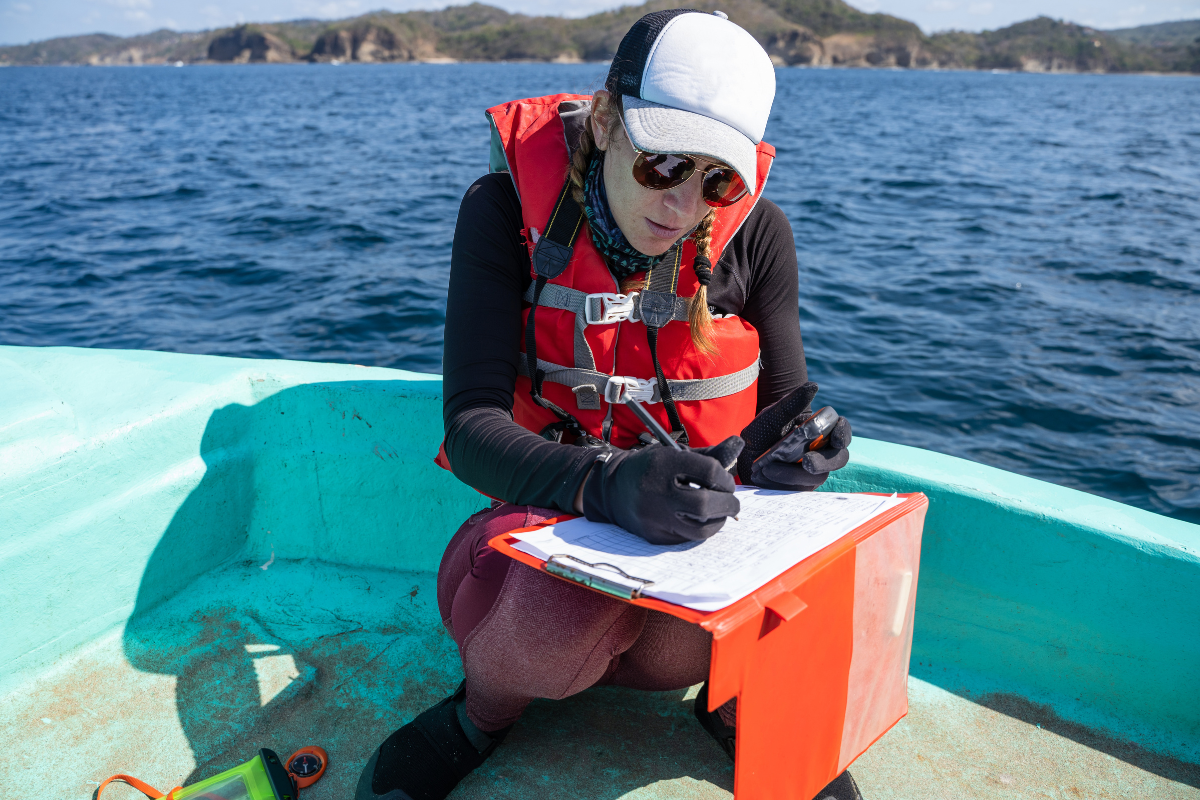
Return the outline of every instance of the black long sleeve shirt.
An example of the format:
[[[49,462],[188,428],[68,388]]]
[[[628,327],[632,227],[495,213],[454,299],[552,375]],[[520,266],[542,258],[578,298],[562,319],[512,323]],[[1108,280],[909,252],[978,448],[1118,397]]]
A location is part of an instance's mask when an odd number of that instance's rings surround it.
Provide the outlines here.
[[[529,256],[520,234],[523,225],[519,200],[508,173],[494,173],[480,178],[467,191],[461,205],[453,242],[443,358],[445,449],[456,476],[479,491],[512,503],[572,510],[575,495],[596,452],[551,442],[512,421],[514,389],[520,355],[522,297],[531,281]],[[808,379],[799,324],[797,263],[792,229],[782,211],[765,197],[759,201],[714,268],[708,291],[709,305],[720,314],[736,314],[752,324],[759,332],[762,366],[758,383],[758,409],[764,408]]]

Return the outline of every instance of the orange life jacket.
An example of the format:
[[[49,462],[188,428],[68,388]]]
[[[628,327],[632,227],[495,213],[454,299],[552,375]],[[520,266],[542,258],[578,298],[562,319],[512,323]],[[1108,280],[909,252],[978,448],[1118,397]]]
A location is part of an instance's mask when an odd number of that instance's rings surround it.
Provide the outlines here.
[[[713,320],[713,353],[707,356],[693,345],[687,320],[687,302],[700,286],[692,265],[697,251],[689,239],[652,270],[649,289],[668,287],[653,308],[645,297],[626,297],[595,246],[567,187],[571,152],[588,112],[590,96],[562,94],[505,103],[487,110],[492,124],[491,170],[509,172],[521,202],[525,237],[531,256],[531,284],[525,298],[521,367],[514,398],[514,420],[533,432],[577,427],[622,448],[631,447],[646,428],[625,405],[606,402],[605,388],[615,375],[668,430],[682,426],[691,446],[715,444],[743,429],[756,415],[759,344],[757,331],[748,322],[733,316]],[[764,142],[758,146],[757,193],[718,211],[710,245],[713,265],[752,210],[766,181],[775,149]],[[541,390],[533,396],[528,355],[532,338]],[[650,341],[654,341],[662,378],[657,374]],[[535,324],[528,324],[537,296]],[[539,289],[539,262],[543,267]]]

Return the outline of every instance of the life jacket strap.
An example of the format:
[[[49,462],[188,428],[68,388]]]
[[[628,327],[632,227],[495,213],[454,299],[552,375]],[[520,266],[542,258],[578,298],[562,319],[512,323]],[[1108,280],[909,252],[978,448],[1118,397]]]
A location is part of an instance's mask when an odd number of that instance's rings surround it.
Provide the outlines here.
[[[672,427],[672,434],[680,434],[674,438],[681,444],[688,444],[689,438],[686,430],[681,421],[669,383],[665,377],[658,355],[657,349],[659,328],[647,325],[646,329],[649,349],[663,403]]]
[[[642,402],[657,403],[662,401],[661,387],[656,377],[650,379],[614,376],[598,371],[564,366],[538,359],[536,370],[543,375],[543,381],[568,386],[576,394],[585,389],[603,397],[606,388],[611,380],[627,381],[640,387],[651,386],[651,392],[648,396],[643,392],[636,397]],[[758,378],[761,368],[760,360],[756,358],[750,365],[733,373],[701,379],[665,379],[672,396],[678,402],[709,400],[736,394],[753,385]],[[527,365],[523,361],[518,363],[518,373],[522,376],[529,377]]]
[[[568,174],[545,230],[535,244],[532,261],[536,278],[532,286],[533,292],[526,328],[526,372],[530,380],[530,395],[535,404],[552,412],[576,436],[582,435],[584,428],[574,416],[544,398],[541,390],[545,372],[537,368],[536,343],[536,314],[542,293],[546,290],[549,281],[559,276],[571,260],[574,242],[582,226],[585,214],[572,195],[570,179]],[[582,334],[577,333],[576,339],[577,347]],[[588,358],[591,362],[591,354],[588,348]]]
[[[573,345],[574,366],[581,369],[596,370],[595,358],[586,338],[586,328],[590,325],[606,325],[625,321],[640,322],[641,293],[635,292],[628,295],[617,293],[588,293],[563,285],[546,283],[538,294],[538,281],[533,281],[524,294],[525,301],[533,305],[535,296],[539,299],[536,305],[575,314]],[[599,396],[587,387],[576,389],[576,406],[583,410],[600,410]],[[672,320],[688,322],[689,303],[686,298],[675,297]]]
[[[675,244],[656,265],[646,273],[646,288],[641,292],[640,313],[645,326],[651,359],[655,370],[660,392],[673,431],[681,443],[686,444],[689,437],[678,413],[670,384],[665,377],[658,354],[658,334],[660,329],[671,321],[675,310],[682,255],[682,241]]]
[[[590,293],[557,284],[546,284],[540,296],[538,305],[574,313],[583,320],[583,326],[613,324],[626,321],[641,322],[642,293],[634,292],[627,295],[618,293]],[[689,322],[690,299],[676,296],[671,314],[671,321]],[[532,303],[536,284],[531,282],[523,297],[526,302]]]
[[[525,372],[530,381],[530,395],[535,404],[551,411],[572,430],[583,429],[575,417],[542,397],[542,385],[548,374],[540,368],[536,353],[536,315],[543,295],[549,287],[558,287],[548,282],[562,274],[572,257],[574,244],[585,219],[584,211],[574,198],[569,173],[564,182],[545,230],[536,240],[531,258],[535,276],[526,324]],[[655,370],[659,393],[674,434],[681,443],[687,444],[688,435],[677,410],[671,384],[665,377],[658,354],[658,330],[679,316],[678,280],[682,261],[683,241],[675,244],[654,267],[647,271],[645,288],[638,294],[637,309],[646,329],[650,355]],[[589,317],[598,318],[587,305],[587,295],[581,304],[578,297],[558,292],[556,288],[551,290],[560,302],[570,302],[575,306],[576,322],[574,336],[575,369],[594,370],[596,365],[584,333]],[[582,383],[573,386],[578,408],[596,410],[600,408],[598,392],[585,389],[590,384]]]

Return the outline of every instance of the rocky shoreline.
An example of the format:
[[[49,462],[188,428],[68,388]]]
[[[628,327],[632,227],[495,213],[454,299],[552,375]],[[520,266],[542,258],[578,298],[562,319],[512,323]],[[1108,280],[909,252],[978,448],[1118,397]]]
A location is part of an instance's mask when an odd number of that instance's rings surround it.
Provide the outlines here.
[[[103,35],[65,38],[22,46],[0,47],[0,64],[148,65],[153,64],[392,63],[396,62],[525,61],[568,63],[610,60],[623,33],[644,12],[674,5],[653,0],[640,7],[626,7],[580,19],[516,15],[479,3],[431,12],[375,13],[337,22],[310,20],[238,27],[193,33],[162,31],[126,39]],[[1190,27],[1172,41],[1158,41],[1137,33],[1143,29],[1107,32],[1043,17],[984,33],[949,32],[927,36],[915,24],[883,14],[867,14],[837,0],[711,0],[694,7],[724,10],[758,39],[778,66],[996,70],[1045,73],[1200,73],[1200,35],[1190,41]]]

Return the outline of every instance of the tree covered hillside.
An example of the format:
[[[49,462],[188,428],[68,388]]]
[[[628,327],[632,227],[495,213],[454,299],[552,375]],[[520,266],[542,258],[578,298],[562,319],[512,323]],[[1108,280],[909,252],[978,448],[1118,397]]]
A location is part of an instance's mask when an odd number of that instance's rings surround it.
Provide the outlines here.
[[[637,18],[650,11],[678,7],[669,0],[652,0],[642,5],[624,7],[578,19],[526,16],[479,3],[432,11],[376,12],[340,21],[301,20],[186,33],[163,30],[126,39],[102,34],[55,39],[21,46],[0,47],[0,64],[53,64],[258,63],[354,61],[365,62],[437,60],[499,61],[595,61],[611,59],[622,36]],[[984,33],[950,32],[926,36],[915,24],[890,15],[863,12],[840,0],[701,0],[690,7],[723,11],[757,38],[778,65],[978,69],[1002,69],[1041,72],[1131,72],[1154,71],[1200,72],[1200,20],[1107,32],[1044,17]]]

